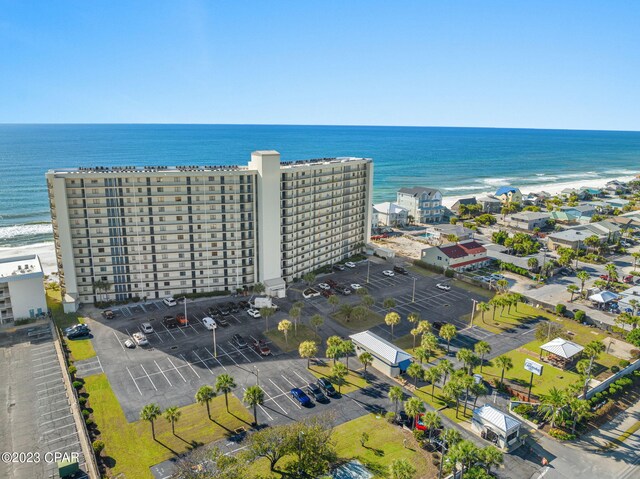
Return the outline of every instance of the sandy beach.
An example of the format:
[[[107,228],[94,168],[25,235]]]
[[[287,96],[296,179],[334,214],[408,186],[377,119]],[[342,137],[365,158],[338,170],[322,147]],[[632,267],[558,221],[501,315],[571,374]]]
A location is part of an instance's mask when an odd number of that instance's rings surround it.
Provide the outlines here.
[[[37,254],[40,259],[44,273],[47,275],[57,271],[57,265],[55,255],[54,242],[47,242],[32,245],[13,247],[0,247],[0,258],[4,259],[4,258],[28,255],[33,254]]]

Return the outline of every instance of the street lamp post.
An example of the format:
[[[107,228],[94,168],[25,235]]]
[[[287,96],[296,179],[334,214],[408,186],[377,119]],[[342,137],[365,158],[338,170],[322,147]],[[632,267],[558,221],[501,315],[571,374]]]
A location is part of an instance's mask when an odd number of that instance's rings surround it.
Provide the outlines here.
[[[213,332],[213,346],[214,358],[217,358],[217,346],[216,335],[217,323],[214,323]]]
[[[370,272],[370,260],[367,260],[367,278],[366,283],[369,284]]]
[[[259,384],[259,369],[254,364],[254,368],[255,372],[254,373],[256,377],[256,386],[260,385]]]
[[[416,302],[415,301],[415,297],[416,281],[416,277],[413,277],[413,282],[412,299],[412,303]]]
[[[473,302],[469,327],[472,327],[473,325],[474,318],[476,309],[477,301],[474,299],[472,299],[472,304]]]

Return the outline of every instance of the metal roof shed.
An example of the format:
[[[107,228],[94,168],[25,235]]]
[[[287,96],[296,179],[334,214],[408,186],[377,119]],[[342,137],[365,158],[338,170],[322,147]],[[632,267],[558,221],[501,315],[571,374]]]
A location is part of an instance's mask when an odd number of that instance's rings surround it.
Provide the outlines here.
[[[365,331],[349,336],[353,342],[358,356],[366,351],[370,353],[374,359],[372,366],[381,372],[391,377],[395,377],[404,373],[411,363],[411,355],[398,347],[378,336],[370,331]]]
[[[504,412],[490,405],[486,404],[473,411],[472,425],[473,429],[480,433],[481,437],[493,442],[500,447],[504,449],[510,449],[519,445],[518,439],[521,422]]]

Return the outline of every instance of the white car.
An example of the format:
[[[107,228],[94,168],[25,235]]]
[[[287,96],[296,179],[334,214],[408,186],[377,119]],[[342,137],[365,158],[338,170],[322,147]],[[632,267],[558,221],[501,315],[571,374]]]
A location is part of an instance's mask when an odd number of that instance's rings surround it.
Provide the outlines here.
[[[344,263],[345,266],[351,268],[355,268],[356,266],[356,264],[352,262],[348,262]]]
[[[172,297],[168,297],[163,299],[163,303],[167,306],[170,307],[176,306],[177,304],[176,300]]]
[[[625,241],[621,241],[620,243],[622,247],[628,248],[632,246],[633,245]]]
[[[144,346],[149,344],[149,343],[145,335],[145,334],[138,332],[134,332],[132,336],[134,342],[139,346]]]
[[[391,270],[386,270],[382,271],[382,274],[386,276],[391,277],[395,276],[395,273]]]
[[[152,326],[149,322],[144,322],[146,323],[142,323],[140,328],[142,332],[146,334],[150,334],[154,332],[154,328]]]
[[[490,277],[491,278],[497,281],[500,280],[505,279],[505,277],[503,275],[499,274],[491,274]]]
[[[451,286],[443,283],[439,283],[435,286],[439,289],[445,291],[449,291],[451,290]]]
[[[362,287],[361,285],[356,283],[352,283],[351,285],[350,283],[350,288],[355,291],[356,291],[363,288]]]
[[[261,317],[259,310],[251,308],[247,310],[247,314],[251,316],[252,317],[257,319]]]
[[[480,278],[481,281],[486,283],[490,283],[496,280],[490,276],[484,276]]]
[[[124,346],[130,349],[132,349],[136,348],[136,344],[130,339],[128,339],[124,342]]]
[[[330,290],[331,288],[329,284],[325,283],[322,283],[318,284],[318,287],[323,290]]]
[[[213,318],[209,317],[204,317],[202,320],[203,325],[209,330],[212,330],[217,329],[217,324],[215,320]]]

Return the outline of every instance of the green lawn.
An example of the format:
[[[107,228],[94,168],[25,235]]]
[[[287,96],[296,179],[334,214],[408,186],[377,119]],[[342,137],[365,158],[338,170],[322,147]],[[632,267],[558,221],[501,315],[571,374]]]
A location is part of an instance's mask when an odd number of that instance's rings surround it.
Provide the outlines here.
[[[163,418],[156,419],[156,441],[152,440],[150,424],[144,420],[128,423],[104,373],[85,377],[85,387],[89,394],[89,402],[92,409],[95,421],[105,445],[103,455],[108,457],[107,463],[111,466],[110,476],[114,476],[121,473],[131,478],[153,478],[149,467],[170,458],[175,454],[186,452],[195,445],[206,444],[222,438],[230,432],[239,427],[249,428],[252,416],[235,396],[229,396],[230,413],[226,413],[224,396],[219,396],[210,403],[212,421],[208,420],[205,407],[195,404],[180,408],[182,415],[176,426],[176,436],[172,435],[170,424]]]
[[[301,342],[310,340],[318,343],[318,338],[316,335],[314,330],[307,326],[299,323],[297,327],[297,332],[294,331],[292,327],[288,334],[288,339],[286,342],[283,332],[277,330],[277,325],[272,326],[270,330],[264,333],[278,348],[284,352],[298,351],[299,345]]]
[[[64,313],[63,309],[60,289],[54,289],[51,287],[47,287],[46,292],[46,299],[48,308],[51,310],[53,319],[56,325],[62,329],[66,328],[80,322],[79,315],[75,313],[68,314]]]
[[[537,317],[541,317],[547,319],[553,319],[553,316],[546,312],[526,304],[520,304],[516,307],[512,307],[511,312],[506,308],[496,308],[495,317],[493,308],[486,312],[483,320],[481,312],[476,312],[474,319],[474,325],[482,328],[494,333],[498,334],[516,327],[524,322],[532,321]]]
[[[384,317],[381,315],[371,311],[369,313],[363,320],[358,320],[352,319],[346,320],[342,314],[338,311],[330,315],[333,319],[345,327],[351,330],[356,331],[362,331],[370,329],[375,326],[380,324],[384,322]]]
[[[93,347],[90,339],[72,340],[65,339],[64,341],[71,354],[73,361],[80,361],[91,358],[96,356],[96,353]]]
[[[429,454],[418,446],[411,433],[397,426],[393,426],[380,416],[370,414],[342,424],[334,428],[332,437],[335,442],[335,448],[340,462],[345,462],[356,459],[366,466],[376,479],[388,479],[388,467],[394,460],[403,458],[409,461],[418,471],[416,478],[437,477],[437,468],[433,465]],[[252,463],[252,472],[254,477],[266,477],[270,474],[268,462],[265,458]],[[276,469],[283,469],[287,462],[286,456],[276,465]],[[363,448],[360,439],[364,432],[370,437]],[[278,472],[274,472],[274,478],[280,478],[285,477]],[[402,444],[407,439],[407,448]]]
[[[361,375],[360,373],[352,370],[354,368],[360,368],[362,366],[355,357],[351,357],[349,363],[349,373],[345,378],[345,384],[341,385],[340,393],[347,394],[359,389],[366,387],[368,383]],[[334,361],[330,361],[328,366],[322,366],[312,365],[309,371],[317,378],[325,377],[333,382],[332,365]],[[334,384],[336,390],[339,388]]]
[[[413,335],[409,334],[395,339],[392,343],[401,348],[410,354],[414,355],[414,347],[413,349],[414,340]],[[433,361],[434,358],[438,358],[444,356],[446,353],[446,348],[439,347],[430,361]],[[420,335],[417,335],[415,341],[416,346],[419,347],[420,345]]]

